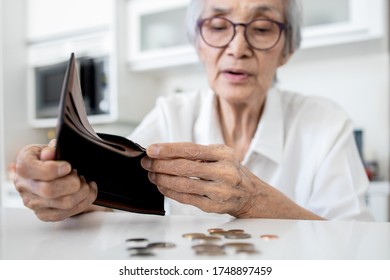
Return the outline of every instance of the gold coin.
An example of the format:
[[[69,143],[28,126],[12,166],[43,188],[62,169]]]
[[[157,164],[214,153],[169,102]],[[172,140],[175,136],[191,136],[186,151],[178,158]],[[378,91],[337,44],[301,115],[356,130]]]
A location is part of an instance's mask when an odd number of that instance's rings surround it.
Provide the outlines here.
[[[218,232],[225,231],[221,228],[211,228],[207,230],[209,233]]]
[[[151,243],[147,245],[147,248],[154,249],[159,248],[157,249],[164,248],[173,248],[177,246],[173,243],[169,242],[154,242],[156,243]]]
[[[206,236],[200,236],[194,237],[191,239],[195,241],[199,241],[210,242],[217,241],[221,240],[221,238],[217,236],[208,236],[204,235]]]
[[[209,235],[214,236],[224,236],[228,234],[228,231],[214,231],[209,233],[211,234]]]
[[[278,235],[270,234],[264,234],[266,235],[261,235],[260,238],[267,241],[271,240],[275,240],[279,238],[279,237]]]
[[[200,237],[207,236],[203,233],[185,233],[187,234],[183,234],[182,237],[184,238],[193,239],[197,237]]]

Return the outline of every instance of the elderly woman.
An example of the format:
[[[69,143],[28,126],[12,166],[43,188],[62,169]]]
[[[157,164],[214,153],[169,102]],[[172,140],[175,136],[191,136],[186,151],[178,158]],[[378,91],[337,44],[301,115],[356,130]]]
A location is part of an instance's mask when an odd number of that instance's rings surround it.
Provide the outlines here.
[[[240,218],[329,219],[369,220],[370,216],[364,204],[364,195],[369,185],[353,138],[351,121],[341,109],[327,100],[281,91],[274,87],[277,68],[286,63],[300,44],[300,10],[297,0],[191,0],[188,17],[190,36],[207,73],[210,90],[160,98],[155,107],[129,138],[147,147],[147,156],[141,162],[143,167],[149,171],[149,178],[167,198],[167,213],[203,214],[207,212],[226,214]],[[92,204],[96,196],[96,185],[79,177],[67,162],[54,161],[54,143],[46,147],[31,145],[22,149],[17,158],[17,171],[14,182],[23,199],[25,205],[33,210],[40,219],[48,221],[60,220],[85,211],[96,209]]]

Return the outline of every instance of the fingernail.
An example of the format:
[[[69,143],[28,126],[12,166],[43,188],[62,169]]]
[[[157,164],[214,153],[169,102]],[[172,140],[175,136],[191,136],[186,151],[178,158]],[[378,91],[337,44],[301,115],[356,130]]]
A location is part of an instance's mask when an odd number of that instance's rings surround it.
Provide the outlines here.
[[[150,181],[153,182],[155,181],[156,175],[154,172],[149,172],[148,176]]]
[[[151,159],[147,157],[145,157],[141,160],[141,164],[144,169],[149,169],[151,166]]]
[[[60,163],[60,165],[58,167],[58,175],[60,176],[64,176],[70,173],[71,169],[69,164],[65,162],[64,163]]]
[[[147,149],[147,154],[151,156],[157,156],[159,154],[160,148],[158,145],[150,145]]]

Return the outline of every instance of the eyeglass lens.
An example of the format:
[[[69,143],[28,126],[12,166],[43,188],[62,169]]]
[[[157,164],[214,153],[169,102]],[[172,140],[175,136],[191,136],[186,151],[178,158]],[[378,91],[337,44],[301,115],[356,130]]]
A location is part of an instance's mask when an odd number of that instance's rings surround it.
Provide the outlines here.
[[[266,19],[261,19],[250,22],[246,27],[245,32],[245,36],[251,46],[257,49],[261,49],[262,50],[271,48],[276,45],[280,37],[281,29],[277,23]],[[215,17],[204,20],[201,26],[201,34],[206,43],[214,47],[226,47],[235,36],[235,24],[228,20],[223,18]],[[236,24],[237,25],[244,25],[242,24]]]

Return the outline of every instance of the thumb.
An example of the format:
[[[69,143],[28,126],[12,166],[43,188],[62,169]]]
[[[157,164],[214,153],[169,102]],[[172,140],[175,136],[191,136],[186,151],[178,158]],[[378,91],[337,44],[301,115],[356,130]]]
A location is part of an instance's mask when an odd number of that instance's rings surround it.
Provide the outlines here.
[[[56,140],[57,139],[53,139],[49,142],[48,146],[44,147],[41,151],[40,158],[42,161],[50,160],[54,160],[55,158]]]

